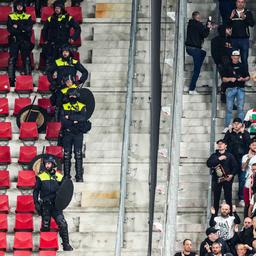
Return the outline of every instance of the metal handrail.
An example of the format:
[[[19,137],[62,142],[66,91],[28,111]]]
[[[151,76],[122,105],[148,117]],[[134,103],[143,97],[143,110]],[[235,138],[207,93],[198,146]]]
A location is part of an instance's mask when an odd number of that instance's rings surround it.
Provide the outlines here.
[[[171,115],[172,119],[170,122],[170,133],[169,156],[169,170],[168,189],[166,213],[165,227],[164,240],[164,246],[163,255],[166,256],[174,255],[175,253],[176,232],[178,200],[179,167],[180,161],[180,152],[181,130],[182,106],[183,91],[184,79],[184,60],[185,56],[184,52],[185,38],[185,29],[187,14],[186,16],[187,8],[187,0],[179,0],[177,4],[176,19],[175,51],[174,66],[173,70],[174,74],[173,83],[173,91]]]
[[[138,21],[138,0],[133,0],[132,3],[131,24],[130,33],[130,40],[129,55],[128,66],[127,85],[126,104],[124,122],[123,136],[122,151],[121,164],[120,185],[120,189],[119,210],[117,228],[117,232],[115,248],[115,256],[121,256],[121,249],[123,246],[124,228],[125,208],[125,204],[127,185],[127,177],[126,177],[128,169],[128,159],[130,136],[131,109],[132,104],[133,84],[135,63],[136,45],[137,19]]]

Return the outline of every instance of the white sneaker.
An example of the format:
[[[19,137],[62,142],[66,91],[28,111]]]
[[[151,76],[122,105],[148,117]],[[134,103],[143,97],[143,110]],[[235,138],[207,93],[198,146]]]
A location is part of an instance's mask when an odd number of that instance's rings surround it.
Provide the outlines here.
[[[226,134],[226,132],[230,129],[227,127],[225,127],[222,132],[222,134]]]
[[[241,207],[245,207],[245,203],[244,200],[240,200],[238,205]]]
[[[191,91],[190,89],[188,93],[190,94],[188,95],[198,95],[198,92],[195,90]]]

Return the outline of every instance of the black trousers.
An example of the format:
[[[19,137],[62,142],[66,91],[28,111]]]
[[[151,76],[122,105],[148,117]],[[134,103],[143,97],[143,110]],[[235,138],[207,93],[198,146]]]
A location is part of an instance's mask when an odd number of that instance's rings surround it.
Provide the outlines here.
[[[213,183],[214,204],[215,211],[217,216],[219,208],[221,193],[223,188],[224,192],[224,198],[227,204],[230,205],[231,213],[232,211],[232,190],[233,180],[229,182],[227,181],[222,182],[218,183],[218,182],[214,180]]]

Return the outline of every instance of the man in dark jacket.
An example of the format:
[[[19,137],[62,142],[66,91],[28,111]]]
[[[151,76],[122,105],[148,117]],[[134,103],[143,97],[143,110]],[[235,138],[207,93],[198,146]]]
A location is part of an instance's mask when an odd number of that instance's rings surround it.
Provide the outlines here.
[[[239,233],[238,235],[239,239],[239,243],[246,244],[251,247],[252,245],[253,238],[253,234],[252,219],[248,217],[247,216],[244,220],[243,224],[244,224],[242,229]]]
[[[217,143],[218,148],[215,153],[213,153],[207,161],[207,166],[212,169],[212,173],[214,200],[214,208],[217,216],[219,208],[219,203],[222,189],[223,187],[224,193],[224,198],[226,202],[232,210],[232,186],[234,177],[238,171],[238,166],[237,162],[234,157],[231,153],[227,152],[227,146],[225,140],[218,140]]]
[[[57,0],[54,4],[54,14],[48,18],[43,28],[42,33],[43,37],[45,41],[43,48],[43,55],[46,61],[46,69],[51,64],[59,57],[59,52],[63,45],[71,44],[80,37],[81,29],[79,24],[75,21],[73,17],[66,13],[65,9],[64,2],[60,0]],[[74,29],[74,33],[71,37],[70,32],[71,27]]]
[[[189,239],[185,239],[183,242],[183,249],[182,251],[175,254],[174,256],[194,256],[198,255],[196,253],[192,251],[192,241]]]
[[[212,244],[215,242],[217,242],[221,244],[221,250],[222,254],[225,254],[230,252],[230,250],[227,244],[223,239],[219,238],[218,230],[213,227],[209,227],[206,231],[207,238],[201,243],[200,248],[200,256],[206,256],[207,254],[212,252]]]
[[[253,17],[252,12],[245,8],[245,0],[237,0],[236,3],[236,9],[233,10],[230,17],[228,24],[232,27],[232,45],[234,50],[240,50],[242,63],[248,66],[248,62],[247,62],[249,51],[249,40],[250,34],[249,27],[253,27],[254,25],[254,21]]]
[[[15,1],[13,6],[14,8],[14,12],[8,15],[7,29],[10,34],[9,39],[9,47],[10,57],[8,67],[8,73],[10,81],[11,86],[15,86],[15,76],[16,64],[18,57],[19,50],[20,51],[23,64],[24,70],[25,75],[31,75],[31,66],[30,55],[32,48],[31,39],[33,23],[32,20],[31,15],[26,13],[26,8],[22,0]]]
[[[251,141],[249,132],[245,130],[245,126],[240,118],[235,118],[233,121],[232,125],[232,129],[227,131],[224,137],[224,140],[227,144],[227,151],[231,153],[235,158],[239,166],[238,178],[239,180],[239,191],[238,189],[239,205],[244,208],[244,193],[243,191],[245,183],[245,178],[246,172],[241,170],[242,161],[242,157],[246,154],[248,153]]]
[[[228,22],[232,11],[236,6],[236,0],[219,0],[219,8],[220,14],[222,18],[222,22],[225,26]]]
[[[193,57],[194,69],[193,74],[190,85],[189,86],[189,94],[196,94],[195,87],[196,89],[196,85],[201,69],[202,65],[206,55],[205,51],[201,49],[205,37],[206,38],[209,34],[209,32],[211,27],[211,23],[209,22],[208,21],[205,27],[200,21],[200,13],[196,11],[192,13],[192,19],[190,19],[188,24],[187,31],[187,37],[185,45],[186,45],[186,50],[187,54]]]
[[[39,174],[36,178],[36,184],[33,192],[33,196],[36,209],[39,215],[42,215],[42,225],[41,232],[50,232],[50,221],[52,216],[54,218],[59,228],[59,233],[63,241],[63,251],[72,251],[73,249],[69,243],[68,225],[65,219],[62,211],[55,208],[55,202],[56,194],[61,184],[63,179],[63,175],[55,170],[56,166],[56,163],[53,157],[47,156],[43,159],[43,163],[45,170]]]

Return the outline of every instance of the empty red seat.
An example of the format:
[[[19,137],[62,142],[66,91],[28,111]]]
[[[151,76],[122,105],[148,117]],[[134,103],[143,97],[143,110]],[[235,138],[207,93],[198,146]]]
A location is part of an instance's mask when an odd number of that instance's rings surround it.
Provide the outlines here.
[[[20,76],[17,76],[16,79],[15,88],[15,92],[20,93],[31,93],[33,90],[33,79],[31,75],[24,75]]]
[[[49,16],[51,16],[54,12],[53,8],[52,7],[48,7],[48,6],[46,7],[42,7],[41,12],[41,22],[45,22]]]
[[[15,232],[20,231],[32,232],[34,230],[33,225],[33,215],[31,213],[27,214],[23,213],[17,213],[15,216],[15,225],[14,230]]]
[[[7,141],[12,139],[12,131],[11,122],[0,122],[0,141]]]
[[[17,196],[16,213],[34,213],[35,211],[35,209],[33,197],[32,195],[19,195]]]
[[[35,23],[36,22],[36,18],[35,7],[31,6],[27,6],[26,9],[26,13],[30,14],[33,22]]]
[[[3,24],[7,23],[8,17],[8,15],[12,12],[12,8],[9,6],[0,6],[0,23]]]
[[[0,146],[0,165],[4,165],[12,163],[11,162],[10,147],[8,146]]]
[[[18,177],[17,188],[27,189],[31,189],[34,188],[36,180],[35,176],[35,172],[32,170],[20,170],[18,174]]]
[[[22,140],[26,140],[24,141],[31,140],[37,140],[39,135],[38,136],[38,132],[37,123],[35,122],[22,122],[20,128],[20,134],[19,139]]]
[[[56,232],[40,232],[40,239],[39,250],[48,250],[46,249],[54,250],[58,250],[58,233]]]
[[[42,98],[38,99],[38,106],[43,108],[47,110],[47,109],[52,107],[52,105],[50,99],[46,98]]]
[[[42,94],[49,93],[50,91],[50,82],[48,80],[47,76],[43,75],[44,76],[39,76],[38,85],[38,89],[37,91]]]
[[[16,65],[17,69],[22,70],[24,66],[22,60],[21,55],[19,52],[17,61]],[[30,56],[31,66],[33,70],[35,66],[34,60],[34,57],[33,52],[31,52]],[[33,38],[33,34],[32,32],[31,43],[34,39]]]
[[[9,78],[7,74],[3,74],[5,75],[0,75],[0,92],[1,94],[5,94],[9,92],[10,92],[10,87]],[[1,35],[1,31],[0,33]]]
[[[16,256],[32,256],[32,251],[20,251],[16,250],[16,252],[15,250],[13,255]]]
[[[0,41],[0,46],[5,47],[7,47],[9,44],[9,33],[6,28],[0,28],[0,36],[1,34]]]
[[[14,238],[14,242],[13,249],[16,250],[31,250],[33,249],[32,236],[32,232],[16,232]]]
[[[46,132],[46,136],[45,138],[50,141],[54,141],[58,140],[59,135],[61,127],[61,123],[59,122],[49,122],[47,123]]]
[[[14,116],[18,115],[20,110],[29,105],[31,105],[31,103],[32,103],[30,98],[15,98],[14,106],[14,110],[13,114]]]
[[[8,225],[7,214],[0,214],[0,231],[3,232],[7,232],[8,228]]]
[[[2,251],[6,251],[7,247],[7,245],[6,232],[0,232],[0,250]]]
[[[67,13],[68,13],[73,17],[76,22],[81,23],[83,22],[82,12],[82,8],[79,6],[77,7],[66,7],[66,9]]]
[[[9,53],[6,51],[1,51],[0,54],[0,69],[3,70],[7,69],[8,65],[9,57]]]
[[[9,211],[9,204],[8,195],[1,194],[0,197],[0,213],[8,213]]]
[[[56,256],[57,254],[57,252],[55,251],[48,250],[50,251],[45,250],[43,251],[39,251],[39,255],[37,256]]]
[[[25,164],[25,165],[30,163],[33,158],[36,157],[37,153],[37,148],[34,146],[21,146],[20,149],[19,157],[18,162],[20,164]]]
[[[46,154],[51,154],[59,158],[60,159],[64,158],[63,157],[63,150],[62,146],[46,146]]]
[[[5,170],[1,170],[0,173],[0,189],[6,189],[10,188],[10,178],[9,171]]]
[[[5,117],[9,115],[9,111],[8,100],[7,98],[0,98],[0,117]]]

